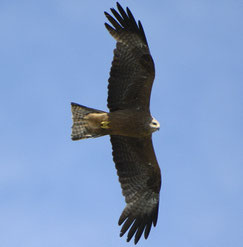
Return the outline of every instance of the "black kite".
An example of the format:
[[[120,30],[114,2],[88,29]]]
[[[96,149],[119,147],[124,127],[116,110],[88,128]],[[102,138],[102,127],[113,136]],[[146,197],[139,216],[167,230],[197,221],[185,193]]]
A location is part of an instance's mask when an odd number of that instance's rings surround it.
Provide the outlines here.
[[[93,137],[97,137],[105,135],[110,135],[113,151],[113,157],[121,185],[123,195],[125,196],[126,206],[120,217],[118,224],[123,224],[120,235],[121,237],[129,228],[127,239],[128,242],[135,234],[134,244],[138,242],[143,232],[146,240],[149,234],[152,224],[156,226],[158,214],[159,200],[159,195],[161,184],[161,178],[160,169],[157,162],[152,143],[152,133],[160,128],[160,124],[151,115],[149,110],[151,90],[155,75],[154,63],[150,53],[148,45],[142,25],[138,20],[138,25],[128,7],[125,12],[118,2],[117,5],[118,11],[112,8],[113,17],[105,11],[106,17],[112,25],[105,23],[105,26],[111,35],[115,38],[117,42],[111,69],[108,88],[108,103],[109,113],[80,105],[72,102],[71,106],[73,121],[71,140],[78,140]]]

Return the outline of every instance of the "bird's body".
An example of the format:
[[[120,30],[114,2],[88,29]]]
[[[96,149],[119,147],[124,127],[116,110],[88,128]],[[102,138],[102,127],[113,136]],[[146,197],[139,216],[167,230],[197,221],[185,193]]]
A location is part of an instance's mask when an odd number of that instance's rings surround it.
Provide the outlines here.
[[[92,137],[98,136],[109,135],[118,135],[132,137],[143,137],[150,136],[152,132],[154,132],[159,126],[159,124],[155,122],[156,128],[150,126],[152,119],[151,115],[147,112],[135,109],[131,109],[119,110],[109,113],[105,112],[90,112],[86,115],[81,117],[75,115],[78,111],[83,109],[83,106],[73,103],[72,104],[72,110],[75,121],[77,119],[76,123],[73,127],[73,131],[72,138],[74,140],[78,139],[83,139],[91,137],[90,134],[92,134]],[[81,123],[77,121],[82,121],[87,128],[89,128],[88,135],[84,135],[81,137],[76,137],[76,133],[80,133],[75,131],[75,127]]]
[[[118,2],[117,4],[118,12],[114,9],[110,9],[116,19],[109,14],[104,12],[113,27],[105,23],[107,29],[117,42],[111,69],[108,88],[108,104],[109,112],[89,108],[75,103],[71,103],[71,107],[73,119],[72,134],[72,140],[78,140],[93,137],[109,135],[113,150],[113,160],[114,160],[124,196],[127,204],[120,217],[118,224],[122,226],[120,237],[128,230],[127,242],[135,235],[134,243],[137,243],[143,232],[146,239],[148,237],[152,224],[155,226],[157,222],[159,202],[159,195],[161,184],[161,178],[160,169],[154,151],[152,141],[152,133],[159,129],[159,123],[151,116],[149,107],[152,86],[155,75],[155,71],[154,64],[141,23],[137,24],[130,10],[128,8],[126,13]]]

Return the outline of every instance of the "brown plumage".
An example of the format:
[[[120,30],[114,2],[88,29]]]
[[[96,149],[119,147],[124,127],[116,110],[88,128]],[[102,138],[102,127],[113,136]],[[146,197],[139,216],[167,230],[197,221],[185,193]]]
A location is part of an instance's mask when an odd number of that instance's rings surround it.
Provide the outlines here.
[[[122,226],[120,236],[123,236],[128,230],[127,242],[135,235],[134,239],[135,245],[143,233],[146,240],[152,225],[156,226],[158,214],[159,202],[159,195],[161,184],[161,178],[160,169],[157,162],[152,143],[152,133],[160,128],[159,123],[151,116],[149,107],[152,86],[155,75],[154,63],[150,53],[146,38],[140,20],[137,24],[130,10],[127,8],[125,12],[118,2],[117,4],[118,11],[112,8],[111,10],[113,17],[105,11],[105,15],[112,25],[105,23],[107,29],[117,42],[111,69],[108,88],[108,103],[109,113],[80,105],[71,102],[72,108],[73,121],[72,132],[72,139],[75,140],[106,135],[110,135],[113,151],[113,157],[121,185],[123,195],[125,196],[126,206],[121,215],[118,224]]]

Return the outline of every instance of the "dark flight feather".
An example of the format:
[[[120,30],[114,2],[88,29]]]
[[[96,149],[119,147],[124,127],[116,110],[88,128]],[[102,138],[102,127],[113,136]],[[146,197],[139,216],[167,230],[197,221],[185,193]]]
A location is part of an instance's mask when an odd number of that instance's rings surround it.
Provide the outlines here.
[[[156,226],[158,214],[159,196],[161,181],[160,169],[157,162],[153,148],[151,136],[144,138],[137,138],[117,136],[111,136],[111,141],[113,149],[113,157],[121,185],[123,194],[127,204],[120,217],[118,224],[122,225],[120,236],[123,236],[128,230],[127,242],[135,235],[134,243],[137,243],[143,232],[146,239],[149,235],[152,223],[155,227]]]
[[[117,45],[114,51],[114,56],[110,73],[108,89],[108,107],[112,113],[113,111],[131,108],[131,107],[149,110],[149,106],[151,91],[155,73],[154,63],[150,53],[145,34],[142,27],[141,22],[137,24],[130,10],[127,7],[127,14],[118,2],[117,7],[120,13],[119,13],[114,9],[110,9],[114,16],[113,17],[105,11],[106,18],[111,22],[111,26],[105,22],[105,26],[110,33],[117,41]]]

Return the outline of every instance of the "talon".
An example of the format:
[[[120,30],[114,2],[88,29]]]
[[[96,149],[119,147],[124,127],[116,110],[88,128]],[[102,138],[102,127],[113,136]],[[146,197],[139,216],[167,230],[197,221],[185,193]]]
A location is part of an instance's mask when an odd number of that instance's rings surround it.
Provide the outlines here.
[[[109,125],[110,122],[108,121],[102,121],[101,124],[101,128],[105,129],[109,129],[110,128]]]

